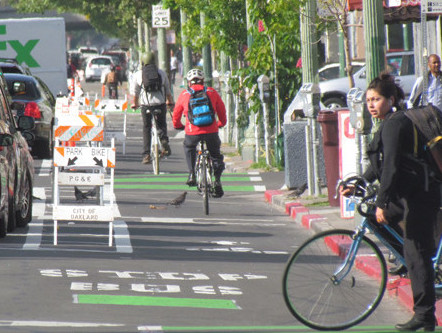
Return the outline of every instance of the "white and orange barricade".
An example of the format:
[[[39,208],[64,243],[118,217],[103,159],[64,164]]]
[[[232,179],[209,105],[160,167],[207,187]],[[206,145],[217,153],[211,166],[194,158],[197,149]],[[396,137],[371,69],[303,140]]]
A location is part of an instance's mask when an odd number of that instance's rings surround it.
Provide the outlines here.
[[[122,143],[123,149],[123,154],[125,154],[127,131],[127,114],[128,102],[126,96],[124,100],[110,99],[96,99],[94,103],[94,108],[95,112],[103,113],[106,117],[104,118],[107,120],[111,118],[114,119],[121,116],[123,118],[119,120],[122,120],[123,126],[111,126],[116,123],[114,122],[109,121],[105,123],[104,142],[109,142],[113,138],[118,142]],[[119,124],[121,124],[121,122],[116,122]]]
[[[54,222],[54,245],[58,245],[58,221],[109,222],[109,246],[112,246],[113,234],[114,209],[113,194],[115,160],[116,156],[115,139],[110,140],[110,147],[103,147],[104,133],[104,114],[96,115],[90,108],[89,98],[78,98],[70,101],[62,100],[58,101],[53,131],[55,141],[53,162],[54,168],[53,218]],[[88,200],[84,203],[77,201],[72,201],[75,197],[73,192],[71,200],[63,198],[64,203],[60,198],[60,186],[92,186],[95,190],[95,204],[90,204],[93,200]]]

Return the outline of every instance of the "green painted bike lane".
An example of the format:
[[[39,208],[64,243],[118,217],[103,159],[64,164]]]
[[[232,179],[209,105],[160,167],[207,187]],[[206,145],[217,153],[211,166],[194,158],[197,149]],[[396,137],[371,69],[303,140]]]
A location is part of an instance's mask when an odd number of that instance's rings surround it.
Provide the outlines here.
[[[149,175],[143,174],[145,175],[136,175],[129,177],[115,177],[114,184],[114,188],[119,189],[132,189],[165,190],[191,190],[196,191],[196,187],[190,187],[185,184],[187,178],[187,174],[171,174]],[[224,174],[221,180],[225,192],[261,192],[266,190],[265,186],[259,176],[254,174],[252,175],[243,173],[239,174]]]

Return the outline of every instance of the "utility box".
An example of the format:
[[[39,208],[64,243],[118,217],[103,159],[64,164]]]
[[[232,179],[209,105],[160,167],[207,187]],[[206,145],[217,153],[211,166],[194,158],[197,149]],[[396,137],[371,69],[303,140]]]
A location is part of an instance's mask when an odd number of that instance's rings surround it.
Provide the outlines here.
[[[298,187],[308,182],[307,171],[306,146],[305,142],[306,138],[306,133],[305,129],[307,125],[307,121],[303,120],[299,120],[283,124],[284,140],[285,184],[289,188]],[[325,186],[326,180],[324,158],[322,145],[318,145],[318,155],[319,175],[321,183],[320,186]],[[319,142],[322,142],[322,136],[318,126],[318,135],[317,135]]]

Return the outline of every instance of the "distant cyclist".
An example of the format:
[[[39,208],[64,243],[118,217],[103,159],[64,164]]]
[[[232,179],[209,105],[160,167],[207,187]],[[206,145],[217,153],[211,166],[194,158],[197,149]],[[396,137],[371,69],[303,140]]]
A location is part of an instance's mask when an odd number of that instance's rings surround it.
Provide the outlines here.
[[[141,104],[141,113],[143,121],[143,156],[142,163],[147,164],[151,163],[150,151],[151,145],[151,139],[152,113],[146,113],[147,110],[153,111],[160,108],[161,113],[156,116],[157,125],[159,130],[159,135],[162,146],[162,155],[170,156],[171,152],[169,144],[169,139],[167,135],[167,129],[166,114],[167,114],[166,103],[167,99],[167,105],[173,105],[174,101],[171,93],[169,81],[165,72],[157,68],[155,61],[155,56],[151,51],[141,56],[142,69],[138,71],[134,74],[134,81],[131,87],[133,89],[132,94],[134,97],[132,107],[137,109]]]
[[[185,129],[185,138],[183,143],[189,174],[186,184],[190,186],[196,186],[195,170],[196,152],[196,146],[201,140],[205,141],[213,161],[215,181],[214,187],[215,191],[214,197],[222,197],[224,193],[221,183],[221,176],[225,167],[224,158],[220,151],[221,141],[218,134],[218,129],[226,125],[226,113],[225,106],[219,94],[213,88],[204,86],[204,73],[199,69],[191,69],[186,76],[188,88],[182,92],[179,96],[173,112],[173,126],[177,129]],[[193,116],[189,117],[193,107],[189,104],[194,98],[195,94],[199,94],[205,90],[201,99],[207,96],[209,100],[210,107],[213,112],[213,122],[205,125],[196,125]],[[184,114],[185,119],[185,127],[182,123],[181,119]]]

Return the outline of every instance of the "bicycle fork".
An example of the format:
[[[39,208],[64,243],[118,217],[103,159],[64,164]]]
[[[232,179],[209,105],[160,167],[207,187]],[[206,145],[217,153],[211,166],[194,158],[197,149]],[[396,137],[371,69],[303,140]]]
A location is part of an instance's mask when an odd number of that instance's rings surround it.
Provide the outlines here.
[[[347,253],[342,264],[338,267],[334,274],[330,278],[334,285],[339,285],[343,279],[347,276],[353,267],[356,259],[356,254],[358,253],[359,247],[363,238],[365,234],[365,228],[358,228],[357,232],[352,236],[353,240]]]

